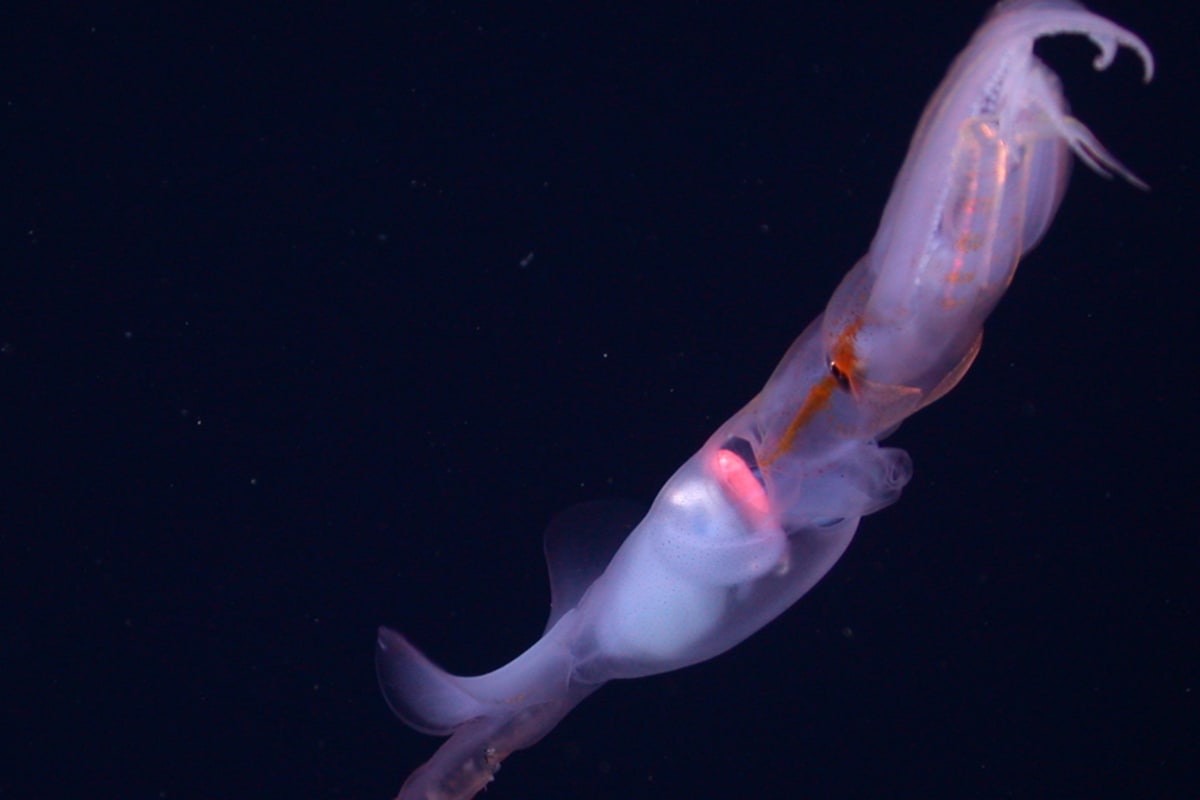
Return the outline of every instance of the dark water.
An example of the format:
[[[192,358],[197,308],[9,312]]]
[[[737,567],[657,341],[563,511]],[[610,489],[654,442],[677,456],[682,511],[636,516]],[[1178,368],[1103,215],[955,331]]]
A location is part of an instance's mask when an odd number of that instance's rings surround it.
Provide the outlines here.
[[[397,626],[451,670],[482,672],[515,655],[541,632],[547,601],[540,533],[555,512],[586,499],[650,499],[676,466],[753,393],[868,243],[922,106],[986,9],[983,3],[601,4],[424,3],[107,7],[56,3],[9,11],[4,29],[0,379],[4,463],[0,524],[5,752],[0,798],[387,798],[436,745],[390,718],[372,674],[375,626]],[[982,355],[964,384],[891,438],[913,454],[917,474],[898,505],[866,520],[850,553],[798,607],[730,655],[676,674],[605,688],[536,748],[511,759],[487,797],[704,798],[1188,798],[1200,793],[1197,474],[1196,12],[1116,0],[1096,7],[1145,37],[1159,58],[1159,79],[1143,89],[1132,57],[1094,76],[1086,43],[1047,46],[1079,117],[1154,188],[1149,195],[1078,169],[1058,220],[991,320]]]

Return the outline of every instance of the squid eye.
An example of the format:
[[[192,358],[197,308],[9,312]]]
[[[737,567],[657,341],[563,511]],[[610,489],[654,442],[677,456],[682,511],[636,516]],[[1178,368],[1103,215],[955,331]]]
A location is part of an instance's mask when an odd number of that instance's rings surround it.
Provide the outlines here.
[[[845,371],[838,365],[837,360],[829,360],[829,367],[830,373],[842,390],[850,391],[851,387],[851,382],[849,377]]]

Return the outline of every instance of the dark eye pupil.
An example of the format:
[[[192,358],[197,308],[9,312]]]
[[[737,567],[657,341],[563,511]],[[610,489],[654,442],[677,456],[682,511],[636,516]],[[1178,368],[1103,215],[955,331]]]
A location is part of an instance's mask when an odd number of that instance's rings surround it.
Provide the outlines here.
[[[844,390],[849,390],[850,386],[849,377],[841,367],[836,362],[831,360],[829,364],[830,373],[837,383],[840,388]]]

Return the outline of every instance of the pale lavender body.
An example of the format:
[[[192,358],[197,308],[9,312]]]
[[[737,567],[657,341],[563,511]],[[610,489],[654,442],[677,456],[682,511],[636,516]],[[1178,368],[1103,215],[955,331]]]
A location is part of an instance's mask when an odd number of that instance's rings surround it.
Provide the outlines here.
[[[1072,151],[1093,168],[1141,184],[1067,111],[1055,75],[1032,54],[1035,39],[1062,33],[1085,34],[1101,49],[1096,68],[1106,68],[1121,45],[1140,56],[1148,81],[1154,68],[1149,49],[1135,35],[1067,0],[1020,0],[998,6],[955,62],[923,115],[869,251],[839,285],[824,313],[796,340],[761,392],[717,431],[667,482],[647,515],[606,564],[579,562],[590,549],[548,541],[553,610],[544,636],[515,661],[485,676],[457,677],[438,669],[398,634],[381,628],[376,663],[391,708],[414,729],[452,737],[404,783],[399,800],[462,800],[483,789],[508,753],[535,744],[575,705],[607,681],[670,671],[711,658],[737,644],[784,611],[826,574],[849,545],[861,517],[896,501],[912,470],[906,453],[878,445],[902,420],[956,386],[978,351],[983,322],[1010,283],[1019,260],[1045,233],[1065,192]]]

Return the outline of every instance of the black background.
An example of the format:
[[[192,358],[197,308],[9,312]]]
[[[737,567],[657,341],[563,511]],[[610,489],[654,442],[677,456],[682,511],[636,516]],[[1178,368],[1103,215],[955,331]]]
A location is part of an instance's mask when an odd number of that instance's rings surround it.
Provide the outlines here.
[[[548,602],[540,534],[554,513],[584,499],[650,499],[674,469],[751,396],[868,243],[922,106],[987,9],[983,2],[467,4],[457,2],[13,6],[4,27],[0,327],[4,477],[0,527],[4,610],[0,641],[5,739],[0,798],[388,798],[437,744],[389,716],[372,674],[375,625],[398,627],[452,671],[485,672],[512,657],[539,635]],[[847,557],[797,607],[731,654],[676,674],[607,686],[534,749],[511,758],[488,797],[1183,798],[1200,796],[1196,430],[1197,371],[1196,12],[1192,6],[1114,0],[1093,5],[1146,38],[1160,61],[1157,81],[1144,88],[1128,53],[1106,74],[1093,74],[1085,40],[1055,40],[1038,49],[1061,72],[1075,112],[1154,189],[1146,194],[1078,168],[1058,219],[990,321],[982,355],[965,383],[890,439],[913,454],[917,474],[899,504],[865,521]]]

